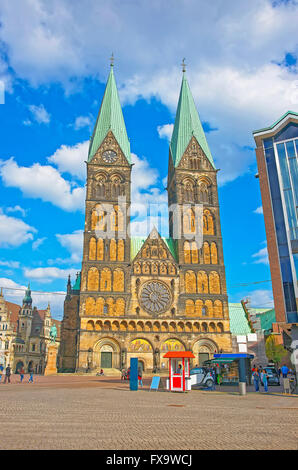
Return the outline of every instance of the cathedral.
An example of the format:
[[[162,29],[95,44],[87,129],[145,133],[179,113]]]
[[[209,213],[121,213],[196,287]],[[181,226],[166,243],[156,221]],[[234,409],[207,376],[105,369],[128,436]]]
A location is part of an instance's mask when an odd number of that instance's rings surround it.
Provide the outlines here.
[[[131,237],[129,232],[132,170],[130,147],[115,80],[112,65],[90,144],[87,161],[87,173],[84,238],[82,268],[73,286],[69,277],[64,305],[64,315],[61,328],[60,371],[87,371],[94,372],[101,368],[121,369],[129,366],[131,357],[137,357],[144,371],[159,371],[167,367],[167,361],[162,358],[167,351],[191,350],[195,356],[194,364],[200,364],[213,357],[213,353],[232,351],[217,185],[217,172],[191,92],[184,70],[173,132],[169,150],[168,177],[169,237],[162,237],[154,227],[147,238]]]

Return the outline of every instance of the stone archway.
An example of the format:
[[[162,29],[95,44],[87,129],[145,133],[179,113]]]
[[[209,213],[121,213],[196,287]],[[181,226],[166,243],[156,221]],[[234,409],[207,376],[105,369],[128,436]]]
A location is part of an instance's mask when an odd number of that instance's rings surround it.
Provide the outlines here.
[[[114,368],[120,368],[120,347],[117,341],[112,338],[106,337],[99,340],[96,344],[93,349],[92,365],[92,369],[97,369],[95,370]]]
[[[217,344],[213,341],[207,338],[202,338],[194,343],[192,349],[194,356],[195,354],[194,364],[197,364],[201,366],[203,365],[204,361],[208,360],[212,358],[214,354],[218,352],[218,348]]]
[[[130,342],[128,346],[127,357],[127,368],[130,364],[130,357],[137,357],[141,367],[142,367],[143,371],[153,368],[153,347],[152,343],[148,340],[141,337],[133,338]]]

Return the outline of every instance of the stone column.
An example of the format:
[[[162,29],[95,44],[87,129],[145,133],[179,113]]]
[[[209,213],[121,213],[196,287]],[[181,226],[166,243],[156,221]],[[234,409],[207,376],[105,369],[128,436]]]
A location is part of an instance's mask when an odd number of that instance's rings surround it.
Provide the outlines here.
[[[46,367],[44,373],[44,375],[56,375],[57,373],[57,358],[58,346],[54,343],[53,343],[48,346],[48,357]]]

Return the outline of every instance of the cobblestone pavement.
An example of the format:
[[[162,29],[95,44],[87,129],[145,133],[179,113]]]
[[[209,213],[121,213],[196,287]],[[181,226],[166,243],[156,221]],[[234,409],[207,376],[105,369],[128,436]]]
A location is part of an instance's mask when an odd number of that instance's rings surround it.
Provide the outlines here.
[[[150,379],[145,379],[144,388],[136,392],[131,392],[127,383],[122,382],[117,378],[81,376],[67,376],[43,377],[37,376],[34,384],[19,384],[16,377],[12,377],[13,384],[0,384],[0,449],[105,449],[116,450],[129,449],[160,450],[178,449],[298,449],[297,436],[298,397],[257,393],[250,393],[242,398],[235,391],[213,392],[195,390],[186,394],[161,391],[149,391]]]

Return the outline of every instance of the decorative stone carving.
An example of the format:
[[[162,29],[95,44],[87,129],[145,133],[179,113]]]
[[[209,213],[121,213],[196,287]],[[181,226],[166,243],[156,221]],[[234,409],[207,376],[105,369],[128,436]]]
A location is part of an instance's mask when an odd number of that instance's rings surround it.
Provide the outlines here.
[[[172,299],[170,291],[167,285],[161,282],[157,281],[148,281],[144,286],[141,292],[140,297],[140,301],[143,307],[148,313],[155,314],[159,314],[167,310],[171,303]]]

